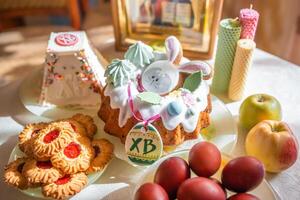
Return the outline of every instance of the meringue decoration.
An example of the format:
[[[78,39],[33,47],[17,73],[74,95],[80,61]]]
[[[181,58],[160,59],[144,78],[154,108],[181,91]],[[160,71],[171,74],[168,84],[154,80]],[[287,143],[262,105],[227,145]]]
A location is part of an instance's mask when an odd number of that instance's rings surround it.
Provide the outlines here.
[[[135,65],[133,65],[130,61],[126,60],[114,59],[108,66],[106,71],[105,72],[104,76],[107,77],[107,82],[112,84],[114,87],[118,87],[128,83],[128,82],[136,76],[134,76],[134,72],[136,69]]]
[[[126,59],[132,62],[135,66],[139,68],[143,68],[151,63],[154,59],[153,49],[149,46],[140,41],[138,41],[138,42],[130,46],[126,53],[125,54],[125,59]]]

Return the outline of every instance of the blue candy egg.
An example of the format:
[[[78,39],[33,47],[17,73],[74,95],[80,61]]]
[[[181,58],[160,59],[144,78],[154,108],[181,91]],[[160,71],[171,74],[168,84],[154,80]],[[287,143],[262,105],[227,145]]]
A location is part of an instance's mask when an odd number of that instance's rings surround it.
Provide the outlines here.
[[[167,111],[170,116],[174,116],[178,115],[182,112],[182,108],[180,104],[174,101],[170,103],[169,103],[167,107]]]

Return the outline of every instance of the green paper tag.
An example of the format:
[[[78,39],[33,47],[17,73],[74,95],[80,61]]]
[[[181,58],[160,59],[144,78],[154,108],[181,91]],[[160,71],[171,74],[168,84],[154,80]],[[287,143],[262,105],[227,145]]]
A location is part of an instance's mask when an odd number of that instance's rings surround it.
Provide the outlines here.
[[[159,94],[152,92],[144,92],[140,93],[136,96],[142,101],[153,104],[160,104],[161,100],[161,96]]]
[[[140,123],[138,123],[131,129],[126,138],[125,145],[125,151],[128,157],[128,158],[133,164],[138,165],[150,165],[152,164],[162,156],[163,150],[163,145],[161,137],[159,133],[156,128],[152,125],[148,124],[146,129],[145,130],[144,125],[141,121]]]
[[[196,72],[188,76],[185,80],[183,86],[183,88],[190,90],[192,92],[193,92],[200,86],[202,79],[202,73],[203,72],[199,71],[197,72]]]

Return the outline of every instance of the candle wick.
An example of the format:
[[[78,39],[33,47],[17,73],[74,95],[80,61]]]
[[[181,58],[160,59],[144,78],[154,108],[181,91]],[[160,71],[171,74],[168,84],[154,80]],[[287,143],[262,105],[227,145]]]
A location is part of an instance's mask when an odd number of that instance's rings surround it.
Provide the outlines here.
[[[239,18],[237,17],[234,19],[229,19],[229,23],[230,25],[235,27],[238,26],[239,26]]]
[[[253,4],[250,4],[250,8],[252,11],[253,5]]]

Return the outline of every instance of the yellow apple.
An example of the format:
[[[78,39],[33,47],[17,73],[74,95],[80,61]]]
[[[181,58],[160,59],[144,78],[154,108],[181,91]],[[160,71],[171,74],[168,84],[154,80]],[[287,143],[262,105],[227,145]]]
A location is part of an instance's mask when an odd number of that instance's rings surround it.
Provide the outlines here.
[[[251,129],[246,138],[245,146],[247,155],[253,156],[260,160],[265,165],[266,171],[275,173],[286,169],[293,165],[296,161],[298,156],[298,150],[299,146],[297,140],[292,131],[286,123],[281,121],[270,120],[266,120],[259,123]]]
[[[241,126],[247,130],[249,130],[258,123],[264,120],[281,120],[282,117],[281,112],[281,106],[279,102],[275,97],[265,94],[255,94],[246,98],[243,102],[240,107],[239,114],[239,122]]]

